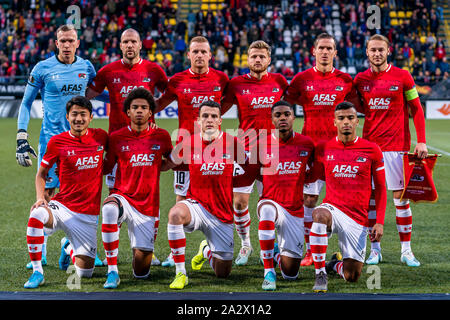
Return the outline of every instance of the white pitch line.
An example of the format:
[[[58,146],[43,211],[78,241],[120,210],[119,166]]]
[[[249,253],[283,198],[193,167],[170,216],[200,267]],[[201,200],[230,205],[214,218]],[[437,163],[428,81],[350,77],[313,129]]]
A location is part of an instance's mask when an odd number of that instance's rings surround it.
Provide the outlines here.
[[[450,156],[450,152],[448,152],[444,150],[431,146],[427,144],[427,148],[433,150],[434,150],[447,156]],[[411,141],[415,144],[417,144],[417,141],[413,141],[415,140]]]

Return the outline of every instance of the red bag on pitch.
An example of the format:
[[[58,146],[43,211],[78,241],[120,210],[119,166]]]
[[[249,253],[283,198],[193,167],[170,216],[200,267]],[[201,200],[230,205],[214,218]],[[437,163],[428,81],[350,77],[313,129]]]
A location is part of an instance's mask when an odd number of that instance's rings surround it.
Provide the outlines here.
[[[429,155],[424,159],[418,159],[416,155],[409,153],[405,153],[403,157],[404,178],[405,186],[401,199],[409,199],[415,202],[437,202],[438,196],[433,179],[433,171],[438,155]]]

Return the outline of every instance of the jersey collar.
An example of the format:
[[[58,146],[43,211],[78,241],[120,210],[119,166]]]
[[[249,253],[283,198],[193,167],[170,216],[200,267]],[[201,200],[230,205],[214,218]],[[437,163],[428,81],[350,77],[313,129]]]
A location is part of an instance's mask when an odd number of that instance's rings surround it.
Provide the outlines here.
[[[210,71],[210,70],[209,66],[207,70],[205,73],[195,73],[190,67],[188,70],[190,74],[196,77],[200,77],[208,75]]]
[[[79,137],[73,135],[70,130],[68,132],[70,137],[74,139],[82,139],[87,136],[88,136],[90,129],[88,128],[85,134]]]
[[[383,71],[379,72],[374,71],[372,67],[370,67],[370,70],[373,75],[379,75],[389,72],[391,70],[392,66],[391,64],[388,64],[387,68]]]
[[[257,81],[261,81],[267,79],[269,76],[269,72],[268,72],[264,75],[263,75],[261,79],[256,79],[258,78],[254,77],[249,73],[248,72],[245,76],[250,80]]]
[[[65,65],[73,65],[76,61],[77,63],[77,55],[74,56],[74,60],[71,64],[67,64],[59,59],[57,54],[55,54],[55,57],[58,62]]]
[[[324,76],[326,76],[335,72],[336,69],[333,67],[331,71],[327,72],[322,72],[317,69],[315,65],[313,68],[313,70],[318,74]]]
[[[123,60],[123,57],[121,60],[122,65],[127,67],[131,69],[132,67],[136,65],[140,65],[143,61],[142,57],[138,62],[132,65],[127,63]]]
[[[345,144],[337,138],[339,137],[337,135],[336,138],[335,137],[337,143],[346,147],[353,145],[354,145],[359,141],[359,137],[357,135],[356,138],[354,140],[349,142]]]

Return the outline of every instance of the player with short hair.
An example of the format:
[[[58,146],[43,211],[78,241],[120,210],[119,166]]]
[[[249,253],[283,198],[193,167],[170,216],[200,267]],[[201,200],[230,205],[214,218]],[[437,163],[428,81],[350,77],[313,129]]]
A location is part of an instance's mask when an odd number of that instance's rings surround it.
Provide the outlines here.
[[[264,140],[259,142],[260,146],[264,145],[265,150],[259,156],[260,178],[263,186],[261,196],[257,206],[257,212],[259,220],[258,234],[264,267],[264,280],[262,286],[262,290],[276,290],[276,273],[274,267],[274,260],[277,261],[284,279],[293,280],[297,278],[303,251],[304,236],[303,215],[303,187],[306,180],[307,166],[311,168],[314,157],[314,142],[310,137],[294,132],[293,128],[295,117],[294,107],[290,103],[281,100],[272,106],[272,120],[276,129]],[[275,248],[275,231],[277,232],[278,246]]]
[[[227,87],[222,104],[224,114],[232,105],[237,104],[239,123],[239,130],[238,137],[244,142],[247,151],[256,153],[258,137],[262,134],[266,134],[274,128],[271,116],[271,107],[282,98],[288,85],[286,79],[280,74],[267,72],[271,62],[271,47],[265,42],[260,39],[250,44],[248,51],[248,64],[250,73],[231,79]],[[250,196],[253,190],[254,181],[251,174],[247,174],[248,179],[240,179],[234,190],[234,210],[235,228],[241,240],[241,248],[235,261],[236,265],[246,265],[253,250],[250,239],[250,233],[251,217],[248,208]],[[261,188],[260,182],[257,180],[257,188]],[[236,170],[242,170],[238,166]]]
[[[202,231],[207,239],[201,242],[198,253],[191,261],[192,270],[200,270],[205,261],[209,262],[217,277],[226,278],[231,272],[234,247],[234,233],[232,207],[234,162],[243,163],[245,159],[244,149],[235,137],[221,131],[220,126],[222,122],[220,105],[214,101],[207,101],[200,104],[198,123],[201,132],[191,136],[190,140],[184,140],[180,159],[176,151],[172,152],[172,167],[181,160],[188,165],[191,178],[186,200],[179,201],[169,210],[167,231],[169,243],[176,268],[176,277],[170,285],[171,289],[183,289],[188,283],[188,278],[185,266],[186,231],[190,233],[196,230]]]
[[[165,157],[169,156],[172,149],[171,137],[166,130],[158,128],[150,128],[149,121],[155,109],[155,102],[151,93],[146,88],[137,88],[130,92],[125,100],[123,109],[130,118],[130,125],[111,133],[107,153],[105,159],[105,172],[109,172],[117,164],[115,184],[109,196],[105,199],[102,209],[102,237],[108,264],[108,273],[104,288],[111,289],[117,288],[120,282],[117,261],[119,246],[119,226],[125,221],[128,226],[128,232],[133,252],[133,273],[135,278],[144,279],[149,276],[154,244],[156,220],[159,216],[159,185],[161,166]]]
[[[31,72],[27,83],[22,101],[19,109],[16,156],[18,164],[25,167],[32,166],[30,155],[38,159],[39,165],[46,151],[49,140],[53,136],[69,130],[70,126],[66,118],[65,106],[72,97],[84,94],[88,86],[93,80],[96,74],[94,67],[91,62],[76,55],[76,51],[80,43],[76,28],[72,25],[62,25],[56,31],[56,37],[55,44],[58,50],[57,54],[45,60],[38,62]],[[30,118],[31,107],[39,92],[42,100],[43,117],[39,139],[38,156],[29,144],[27,131]],[[48,172],[46,180],[44,197],[48,203],[59,185],[59,180],[55,172],[56,166],[53,166]],[[42,264],[47,265],[46,252],[47,235],[45,235],[42,253]],[[31,269],[32,265],[28,263],[26,268]]]
[[[127,127],[130,123],[130,119],[123,110],[123,103],[130,92],[136,88],[140,87],[148,89],[154,95],[156,89],[162,92],[166,89],[168,79],[163,69],[156,63],[142,58],[140,54],[142,47],[142,43],[139,32],[132,28],[128,28],[122,32],[120,40],[120,48],[122,52],[122,59],[109,63],[100,69],[92,83],[88,88],[86,95],[89,99],[95,98],[107,87],[110,98],[109,129],[107,133],[111,133],[122,128]],[[110,174],[106,175],[106,184],[111,190],[114,186],[115,176],[115,168]],[[154,254],[152,264],[157,265],[161,264]],[[154,112],[149,120],[154,124]],[[155,237],[156,238],[159,221],[158,216]]]
[[[390,51],[390,42],[385,36],[376,34],[372,36],[366,43],[366,53],[371,67],[365,71],[357,74],[354,81],[362,101],[362,108],[361,112],[365,114],[365,120],[363,130],[363,137],[368,140],[377,143],[382,150],[385,163],[387,188],[393,191],[393,199],[396,210],[396,222],[401,244],[401,262],[413,267],[420,266],[420,262],[415,258],[411,248],[412,214],[408,200],[400,200],[405,184],[403,173],[403,154],[411,149],[411,136],[409,126],[409,111],[411,112],[417,136],[417,143],[413,151],[420,158],[426,157],[428,152],[426,144],[425,119],[419,96],[413,79],[409,71],[395,67],[387,61]],[[371,254],[365,263],[376,264],[382,261],[380,242],[376,241],[371,241]],[[369,213],[369,218],[374,224],[374,212],[373,208],[375,199],[371,199],[372,208]]]
[[[316,149],[315,170],[320,169],[326,180],[326,195],[321,205],[313,210],[313,222],[310,235],[311,248],[315,270],[315,283],[312,291],[319,292],[327,292],[327,273],[336,272],[347,281],[356,282],[360,276],[364,262],[366,250],[366,241],[368,230],[368,210],[373,181],[377,200],[376,213],[376,223],[371,230],[370,234],[371,238],[379,240],[383,234],[383,228],[386,204],[386,192],[383,157],[380,148],[374,143],[357,136],[356,129],[359,123],[356,109],[352,103],[342,102],[336,106],[335,117],[335,125],[337,129],[337,136],[327,142],[320,143]],[[330,261],[326,265],[325,260],[328,243],[328,238],[333,232],[338,234],[339,246],[343,260],[335,253]]]
[[[293,78],[286,92],[285,100],[302,106],[304,118],[304,122],[302,133],[312,138],[316,145],[323,140],[327,141],[336,136],[335,128],[333,123],[334,119],[334,112],[336,105],[346,100],[358,105],[358,97],[350,75],[333,67],[334,59],[337,55],[336,44],[334,37],[327,33],[320,33],[315,40],[313,50],[313,54],[316,62],[314,67],[299,73]],[[317,182],[305,184],[304,193],[304,212],[305,240],[307,248],[305,256],[302,260],[301,265],[306,266],[312,265],[312,259],[309,240],[309,235],[312,222],[312,213],[317,204],[320,193],[325,183],[322,179],[315,181]]]
[[[209,62],[212,57],[210,45],[207,39],[201,36],[196,36],[190,40],[187,56],[190,62],[190,68],[184,71],[177,73],[170,78],[166,89],[164,93],[157,101],[157,107],[156,112],[161,111],[171,103],[177,100],[179,126],[176,144],[181,147],[183,139],[189,139],[189,136],[200,131],[197,124],[199,106],[206,101],[214,101],[219,103],[221,101],[223,92],[228,82],[228,77],[224,72],[214,69],[209,66]],[[174,170],[174,192],[176,195],[176,201],[180,201],[185,199],[189,186],[190,177],[189,172],[181,167]],[[167,259],[162,263],[162,266],[173,266],[174,262],[170,254]]]
[[[101,129],[90,129],[89,125],[93,117],[91,101],[81,96],[75,96],[66,105],[66,116],[70,126],[70,130],[53,136],[48,143],[47,150],[43,158],[36,176],[36,201],[31,209],[27,230],[27,245],[34,272],[24,286],[26,288],[36,288],[44,283],[44,274],[41,261],[42,257],[42,246],[44,242],[44,227],[50,234],[58,230],[63,230],[67,237],[61,241],[62,259],[59,267],[64,270],[69,266],[71,259],[79,277],[91,277],[93,273],[97,247],[97,225],[100,208],[100,202],[102,186],[103,154],[107,144],[107,133]],[[61,185],[59,192],[48,202],[45,195],[45,183],[48,172],[56,162],[58,169],[58,177]]]

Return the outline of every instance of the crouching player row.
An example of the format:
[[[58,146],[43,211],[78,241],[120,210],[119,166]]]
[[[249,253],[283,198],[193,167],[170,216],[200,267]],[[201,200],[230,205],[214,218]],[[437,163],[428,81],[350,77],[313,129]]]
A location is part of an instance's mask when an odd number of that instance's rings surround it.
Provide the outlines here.
[[[46,234],[50,234],[58,230],[63,230],[67,236],[60,241],[62,246],[59,267],[65,271],[72,261],[79,277],[91,277],[94,270],[94,264],[97,248],[97,228],[101,202],[102,176],[110,172],[117,162],[118,167],[115,186],[103,204],[102,213],[102,236],[108,263],[108,275],[104,288],[116,288],[120,281],[117,264],[120,225],[126,220],[133,253],[133,270],[135,278],[146,278],[149,274],[155,238],[155,223],[159,213],[159,179],[161,166],[172,150],[171,138],[167,131],[157,128],[150,128],[149,121],[156,105],[150,92],[139,87],[130,94],[124,103],[124,111],[130,118],[131,122],[129,126],[115,132],[109,138],[105,130],[88,128],[93,117],[91,101],[81,96],[69,100],[66,109],[70,130],[55,136],[51,140],[36,177],[36,201],[31,210],[27,231],[27,245],[33,267],[33,273],[23,287],[28,288],[35,288],[44,283],[44,274],[41,261],[45,227]],[[61,184],[60,191],[47,203],[44,197],[45,180],[48,170],[56,163],[58,167]],[[104,161],[104,152],[108,149],[107,154]]]

